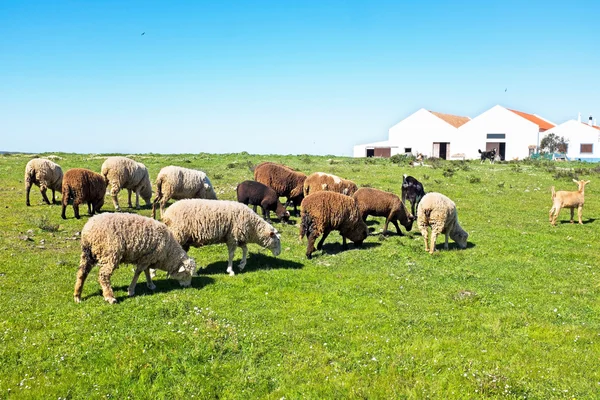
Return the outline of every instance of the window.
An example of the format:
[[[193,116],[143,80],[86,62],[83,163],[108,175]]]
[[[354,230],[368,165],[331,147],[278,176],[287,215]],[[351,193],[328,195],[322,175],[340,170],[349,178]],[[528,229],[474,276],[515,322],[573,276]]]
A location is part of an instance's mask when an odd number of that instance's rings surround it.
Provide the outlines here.
[[[505,139],[505,134],[503,133],[488,133],[487,135],[487,139]]]
[[[580,153],[593,153],[593,144],[580,144]]]
[[[412,153],[412,148],[404,148],[404,153]]]

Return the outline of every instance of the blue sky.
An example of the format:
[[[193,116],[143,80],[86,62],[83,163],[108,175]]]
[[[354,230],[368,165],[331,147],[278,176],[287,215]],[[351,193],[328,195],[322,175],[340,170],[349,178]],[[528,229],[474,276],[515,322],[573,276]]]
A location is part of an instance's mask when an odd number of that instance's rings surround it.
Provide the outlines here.
[[[600,1],[511,1],[498,2],[306,1],[184,1],[168,2],[146,1],[0,1],[0,150],[40,152],[44,151],[145,153],[244,152],[264,154],[323,154],[350,155],[354,144],[387,139],[387,128],[422,107],[436,111],[473,117],[497,104],[539,115],[558,123],[578,116],[600,115],[600,53],[598,49]]]

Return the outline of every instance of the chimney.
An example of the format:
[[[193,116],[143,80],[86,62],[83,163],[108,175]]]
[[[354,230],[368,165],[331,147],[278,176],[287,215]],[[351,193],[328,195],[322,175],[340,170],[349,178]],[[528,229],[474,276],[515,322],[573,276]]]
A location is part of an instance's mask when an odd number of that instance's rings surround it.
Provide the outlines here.
[[[588,121],[588,125],[591,126],[593,125],[592,116],[591,114]]]
[[[578,116],[578,122],[581,122],[581,114],[579,111]]]

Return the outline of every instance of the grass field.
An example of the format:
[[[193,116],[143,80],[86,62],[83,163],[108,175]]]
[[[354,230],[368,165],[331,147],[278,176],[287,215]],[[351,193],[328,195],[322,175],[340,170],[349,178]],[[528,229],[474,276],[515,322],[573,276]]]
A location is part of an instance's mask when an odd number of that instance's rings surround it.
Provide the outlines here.
[[[68,221],[60,219],[60,206],[44,206],[37,187],[32,188],[31,207],[25,207],[23,172],[30,155],[0,155],[0,398],[266,398],[273,399],[372,398],[597,398],[600,394],[600,199],[600,167],[588,164],[440,162],[433,168],[413,168],[384,159],[355,159],[335,157],[188,154],[184,155],[141,155],[134,158],[148,165],[152,180],[162,166],[178,165],[206,171],[221,199],[234,199],[236,184],[253,176],[248,166],[266,160],[279,161],[305,172],[326,171],[365,185],[399,193],[403,173],[411,174],[424,183],[425,190],[443,192],[456,202],[462,227],[470,233],[468,249],[458,250],[454,244],[429,256],[415,225],[406,237],[379,235],[384,219],[368,219],[373,231],[362,249],[341,250],[341,237],[333,232],[311,261],[305,259],[306,240],[298,240],[298,225],[274,224],[282,233],[282,253],[278,258],[252,244],[246,269],[232,278],[225,273],[227,250],[221,245],[189,250],[199,265],[206,267],[186,290],[159,271],[153,294],[140,278],[135,297],[127,298],[126,291],[133,274],[129,265],[118,269],[112,280],[119,303],[112,306],[102,300],[95,267],[85,285],[81,304],[74,304],[72,295],[79,258],[78,233],[88,218],[83,207],[81,220],[74,219],[72,208],[67,209]],[[587,187],[583,225],[568,224],[568,211],[564,209],[555,228],[549,224],[550,186],[575,191],[574,176],[592,180]],[[105,155],[59,154],[62,168],[84,167],[99,171]],[[126,190],[120,194],[120,206],[126,206]],[[108,196],[103,211],[114,211]],[[238,249],[235,261],[236,272],[241,253]],[[149,216],[152,212],[145,208],[138,213]]]

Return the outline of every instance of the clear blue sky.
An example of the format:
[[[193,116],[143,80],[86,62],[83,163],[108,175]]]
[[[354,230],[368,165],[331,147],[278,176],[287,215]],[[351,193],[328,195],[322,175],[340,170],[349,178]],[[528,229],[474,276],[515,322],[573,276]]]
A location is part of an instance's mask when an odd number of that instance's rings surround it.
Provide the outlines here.
[[[44,151],[145,153],[240,152],[271,154],[323,154],[350,155],[354,144],[387,139],[388,128],[419,108],[473,117],[497,104],[536,114],[559,123],[582,113],[586,119],[591,112],[600,119],[600,1],[442,1],[238,1],[91,1],[0,1],[0,150],[40,152]]]

